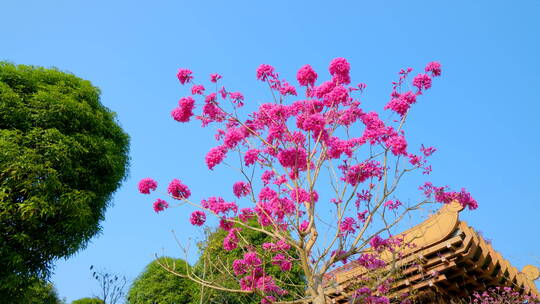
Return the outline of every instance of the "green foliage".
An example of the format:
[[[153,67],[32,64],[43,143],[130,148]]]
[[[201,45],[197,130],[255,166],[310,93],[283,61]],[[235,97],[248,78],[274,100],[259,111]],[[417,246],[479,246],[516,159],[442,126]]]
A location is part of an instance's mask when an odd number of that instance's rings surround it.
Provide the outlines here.
[[[171,273],[161,266],[159,263],[167,265],[172,268],[174,264],[174,271],[185,274],[186,270],[190,270],[190,266],[184,261],[180,259],[175,259],[168,257],[164,257],[150,263],[133,283],[128,293],[128,304],[183,304],[192,303],[192,297],[196,287],[194,282],[186,278],[180,277]]]
[[[74,301],[73,300],[71,304],[104,304],[104,303],[101,299],[97,298],[83,298],[79,299]]]
[[[231,289],[240,289],[237,279],[232,272],[232,262],[237,259],[242,259],[247,246],[261,250],[263,243],[276,242],[271,237],[264,233],[255,231],[247,228],[242,228],[240,242],[240,245],[236,249],[229,251],[223,250],[223,241],[228,233],[220,228],[215,231],[207,231],[208,236],[205,242],[198,244],[202,253],[195,267],[196,274],[207,281],[213,282],[217,285]],[[291,271],[284,272],[277,266],[270,263],[265,264],[265,271],[284,287],[292,293],[284,299],[293,300],[304,294],[305,280],[300,266],[298,262],[294,262]],[[252,294],[225,292],[204,287],[198,290],[199,294],[196,296],[200,299],[202,294],[203,303],[236,303],[260,304],[261,298],[260,294]],[[274,253],[262,251],[258,251],[258,256],[263,257],[263,261],[270,261]],[[249,226],[262,228],[255,220],[249,220]],[[288,253],[292,258],[296,257],[296,253],[291,249]],[[238,224],[236,228],[241,228]]]
[[[52,283],[39,279],[35,278],[31,278],[25,286],[12,295],[9,299],[9,304],[64,304],[64,301],[60,299]]]
[[[58,70],[11,64],[0,61],[0,266],[0,297],[9,297],[25,284],[29,277],[47,278],[53,260],[71,255],[86,245],[93,236],[100,231],[100,224],[112,194],[120,185],[127,172],[129,143],[129,138],[117,124],[115,114],[103,106],[99,99],[100,91],[89,82]]]

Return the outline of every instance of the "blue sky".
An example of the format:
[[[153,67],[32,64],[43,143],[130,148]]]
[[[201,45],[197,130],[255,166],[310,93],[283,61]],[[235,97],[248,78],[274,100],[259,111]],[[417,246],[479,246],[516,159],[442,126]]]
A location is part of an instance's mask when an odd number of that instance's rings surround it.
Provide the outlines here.
[[[179,67],[190,67],[201,79],[214,72],[222,73],[226,86],[243,91],[249,101],[259,103],[269,98],[268,93],[255,79],[255,68],[262,63],[273,64],[284,77],[292,82],[297,69],[308,62],[323,76],[332,57],[345,57],[352,63],[352,80],[369,84],[363,102],[366,108],[380,110],[388,100],[391,84],[400,68],[411,66],[420,70],[428,61],[437,60],[443,64],[443,76],[434,83],[434,87],[415,107],[408,130],[419,142],[436,146],[438,151],[433,158],[433,182],[458,188],[464,186],[473,193],[481,207],[476,211],[462,213],[462,217],[493,242],[493,246],[518,268],[530,263],[540,265],[539,204],[538,151],[540,147],[538,116],[540,110],[539,1],[336,1],[172,1],[21,1],[0,2],[0,59],[16,63],[58,67],[91,81],[102,90],[102,103],[118,114],[119,123],[131,136],[131,168],[129,177],[118,191],[103,223],[103,233],[93,239],[86,249],[66,260],[57,261],[53,281],[61,295],[70,301],[99,291],[88,270],[92,264],[134,279],[155,254],[182,256],[171,234],[173,229],[182,243],[201,237],[200,231],[187,223],[187,207],[156,215],[151,208],[152,200],[137,193],[136,184],[143,177],[152,176],[163,184],[176,177],[186,182],[199,197],[229,193],[232,182],[228,169],[220,168],[211,173],[205,169],[204,154],[214,143],[210,131],[200,131],[196,124],[182,125],[170,120],[170,111],[186,91],[179,87],[175,74]],[[189,261],[196,260],[192,249]]]

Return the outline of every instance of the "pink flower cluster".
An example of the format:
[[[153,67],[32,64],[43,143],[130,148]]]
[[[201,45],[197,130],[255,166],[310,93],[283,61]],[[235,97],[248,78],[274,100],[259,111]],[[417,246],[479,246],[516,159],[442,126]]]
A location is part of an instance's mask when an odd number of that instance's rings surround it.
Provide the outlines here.
[[[278,265],[282,272],[283,271],[290,271],[292,267],[292,264],[290,260],[282,254],[276,254],[272,259],[272,264],[274,265]]]
[[[232,228],[228,230],[228,235],[224,238],[223,242],[223,246],[224,250],[229,251],[236,249],[238,246],[239,239],[238,238],[237,233],[240,231],[239,228]]]
[[[386,206],[389,210],[393,210],[396,209],[400,206],[402,205],[401,201],[397,200],[390,200],[384,203],[385,208]]]
[[[344,174],[342,180],[354,186],[364,182],[368,179],[373,178],[381,179],[383,172],[382,168],[377,161],[370,160],[362,163],[351,166],[340,166]]]
[[[430,182],[426,182],[423,186],[420,186],[420,188],[428,198],[434,196],[435,201],[442,203],[448,204],[454,201],[456,201],[465,208],[469,208],[471,210],[478,209],[478,203],[466,189],[462,188],[460,192],[451,191],[447,191],[447,187],[439,187],[433,186]]]
[[[318,76],[317,74],[310,65],[305,65],[299,69],[297,73],[297,79],[300,85],[303,86],[314,86]]]
[[[345,235],[349,233],[354,233],[358,227],[358,226],[355,220],[351,217],[345,217],[341,222],[339,226],[342,235]]]
[[[192,72],[191,70],[182,68],[178,70],[177,77],[182,85],[183,85],[193,79]]]
[[[201,226],[205,223],[206,219],[206,215],[203,211],[197,210],[192,213],[190,217],[190,222],[192,225]]]
[[[386,266],[386,262],[378,258],[378,255],[369,253],[363,253],[365,254],[361,254],[357,261],[359,265],[366,268],[367,269],[373,270],[374,269],[378,269],[382,268]]]
[[[210,210],[214,213],[220,215],[224,215],[233,212],[235,215],[238,211],[238,206],[233,202],[226,202],[223,198],[219,197],[211,197],[206,200],[202,200],[201,202],[201,206],[206,209]]]
[[[344,58],[336,58],[331,61],[329,68],[330,73],[333,77],[333,81],[334,80],[339,84],[349,84],[350,82],[350,74],[349,76],[350,69],[350,65],[348,61]]]
[[[233,192],[236,197],[239,198],[246,196],[251,193],[251,188],[249,184],[241,181],[237,182],[233,185]]]
[[[248,252],[244,254],[244,258],[233,261],[233,270],[236,276],[247,275],[240,279],[240,286],[242,290],[249,291],[259,290],[260,291],[271,296],[276,296],[285,295],[287,292],[277,286],[273,278],[265,273],[262,266],[262,262],[255,252]]]
[[[273,252],[280,252],[278,251],[284,252],[290,250],[291,246],[285,241],[283,240],[279,240],[275,243],[263,243],[262,248],[265,250]]]
[[[140,193],[144,194],[148,194],[152,191],[156,190],[157,186],[157,182],[154,180],[150,178],[142,178],[138,184],[138,189]]]
[[[187,186],[183,184],[180,180],[176,179],[173,179],[169,185],[167,190],[170,195],[175,199],[187,199],[191,196],[191,192]]]
[[[390,109],[397,113],[402,117],[407,113],[412,104],[416,103],[416,96],[413,92],[409,91],[401,94],[395,91],[392,94],[392,98],[388,104],[386,105],[384,109]]]
[[[226,148],[222,146],[218,146],[213,148],[206,154],[205,159],[207,165],[210,170],[213,170],[214,167],[222,162],[226,156]]]
[[[156,213],[158,213],[169,207],[168,203],[165,201],[161,199],[157,199],[153,204],[153,208]]]
[[[173,119],[179,122],[188,122],[193,115],[193,112],[195,100],[191,97],[182,97],[179,102],[179,106],[171,111],[171,115]]]
[[[317,202],[319,197],[318,193],[314,190],[310,192],[309,192],[302,188],[295,188],[288,191],[290,197],[294,202],[299,203],[313,203]]]

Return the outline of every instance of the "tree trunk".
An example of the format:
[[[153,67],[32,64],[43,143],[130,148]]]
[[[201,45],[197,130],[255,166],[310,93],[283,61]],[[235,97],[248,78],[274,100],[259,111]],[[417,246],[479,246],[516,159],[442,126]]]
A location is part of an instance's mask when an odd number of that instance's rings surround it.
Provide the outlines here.
[[[323,284],[322,282],[322,278],[318,277],[319,278],[314,278],[315,285],[313,289],[312,290],[313,304],[327,304],[326,298],[324,292]]]

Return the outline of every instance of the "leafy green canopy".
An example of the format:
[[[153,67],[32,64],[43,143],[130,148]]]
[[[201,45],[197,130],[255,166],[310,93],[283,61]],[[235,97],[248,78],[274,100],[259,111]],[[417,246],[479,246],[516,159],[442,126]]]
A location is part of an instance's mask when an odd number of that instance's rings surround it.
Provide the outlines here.
[[[174,271],[185,274],[187,269],[191,271],[189,265],[184,261],[180,259],[175,259],[168,257],[163,257],[158,260],[151,262],[133,283],[131,289],[129,290],[127,299],[129,304],[145,304],[149,303],[158,304],[178,304],[199,303],[193,299],[194,291],[196,287],[195,283],[189,279],[180,277],[171,273],[161,266],[160,263],[171,267],[174,265]]]
[[[0,62],[0,266],[0,296],[19,291],[25,279],[32,276],[47,277],[53,260],[71,255],[86,245],[90,238],[100,231],[100,222],[113,193],[126,175],[128,163],[129,137],[118,125],[114,114],[100,103],[100,91],[89,82],[72,75],[56,70]]]
[[[5,303],[16,304],[65,304],[65,302],[58,296],[57,292],[52,283],[46,281],[41,279],[35,278],[31,278],[27,281],[27,285],[23,292],[18,293],[7,299],[2,299],[9,301]],[[0,303],[4,303],[1,299]]]
[[[98,298],[90,298],[86,297],[88,298],[83,298],[76,300],[72,301],[71,304],[104,304],[103,300],[102,300]]]

